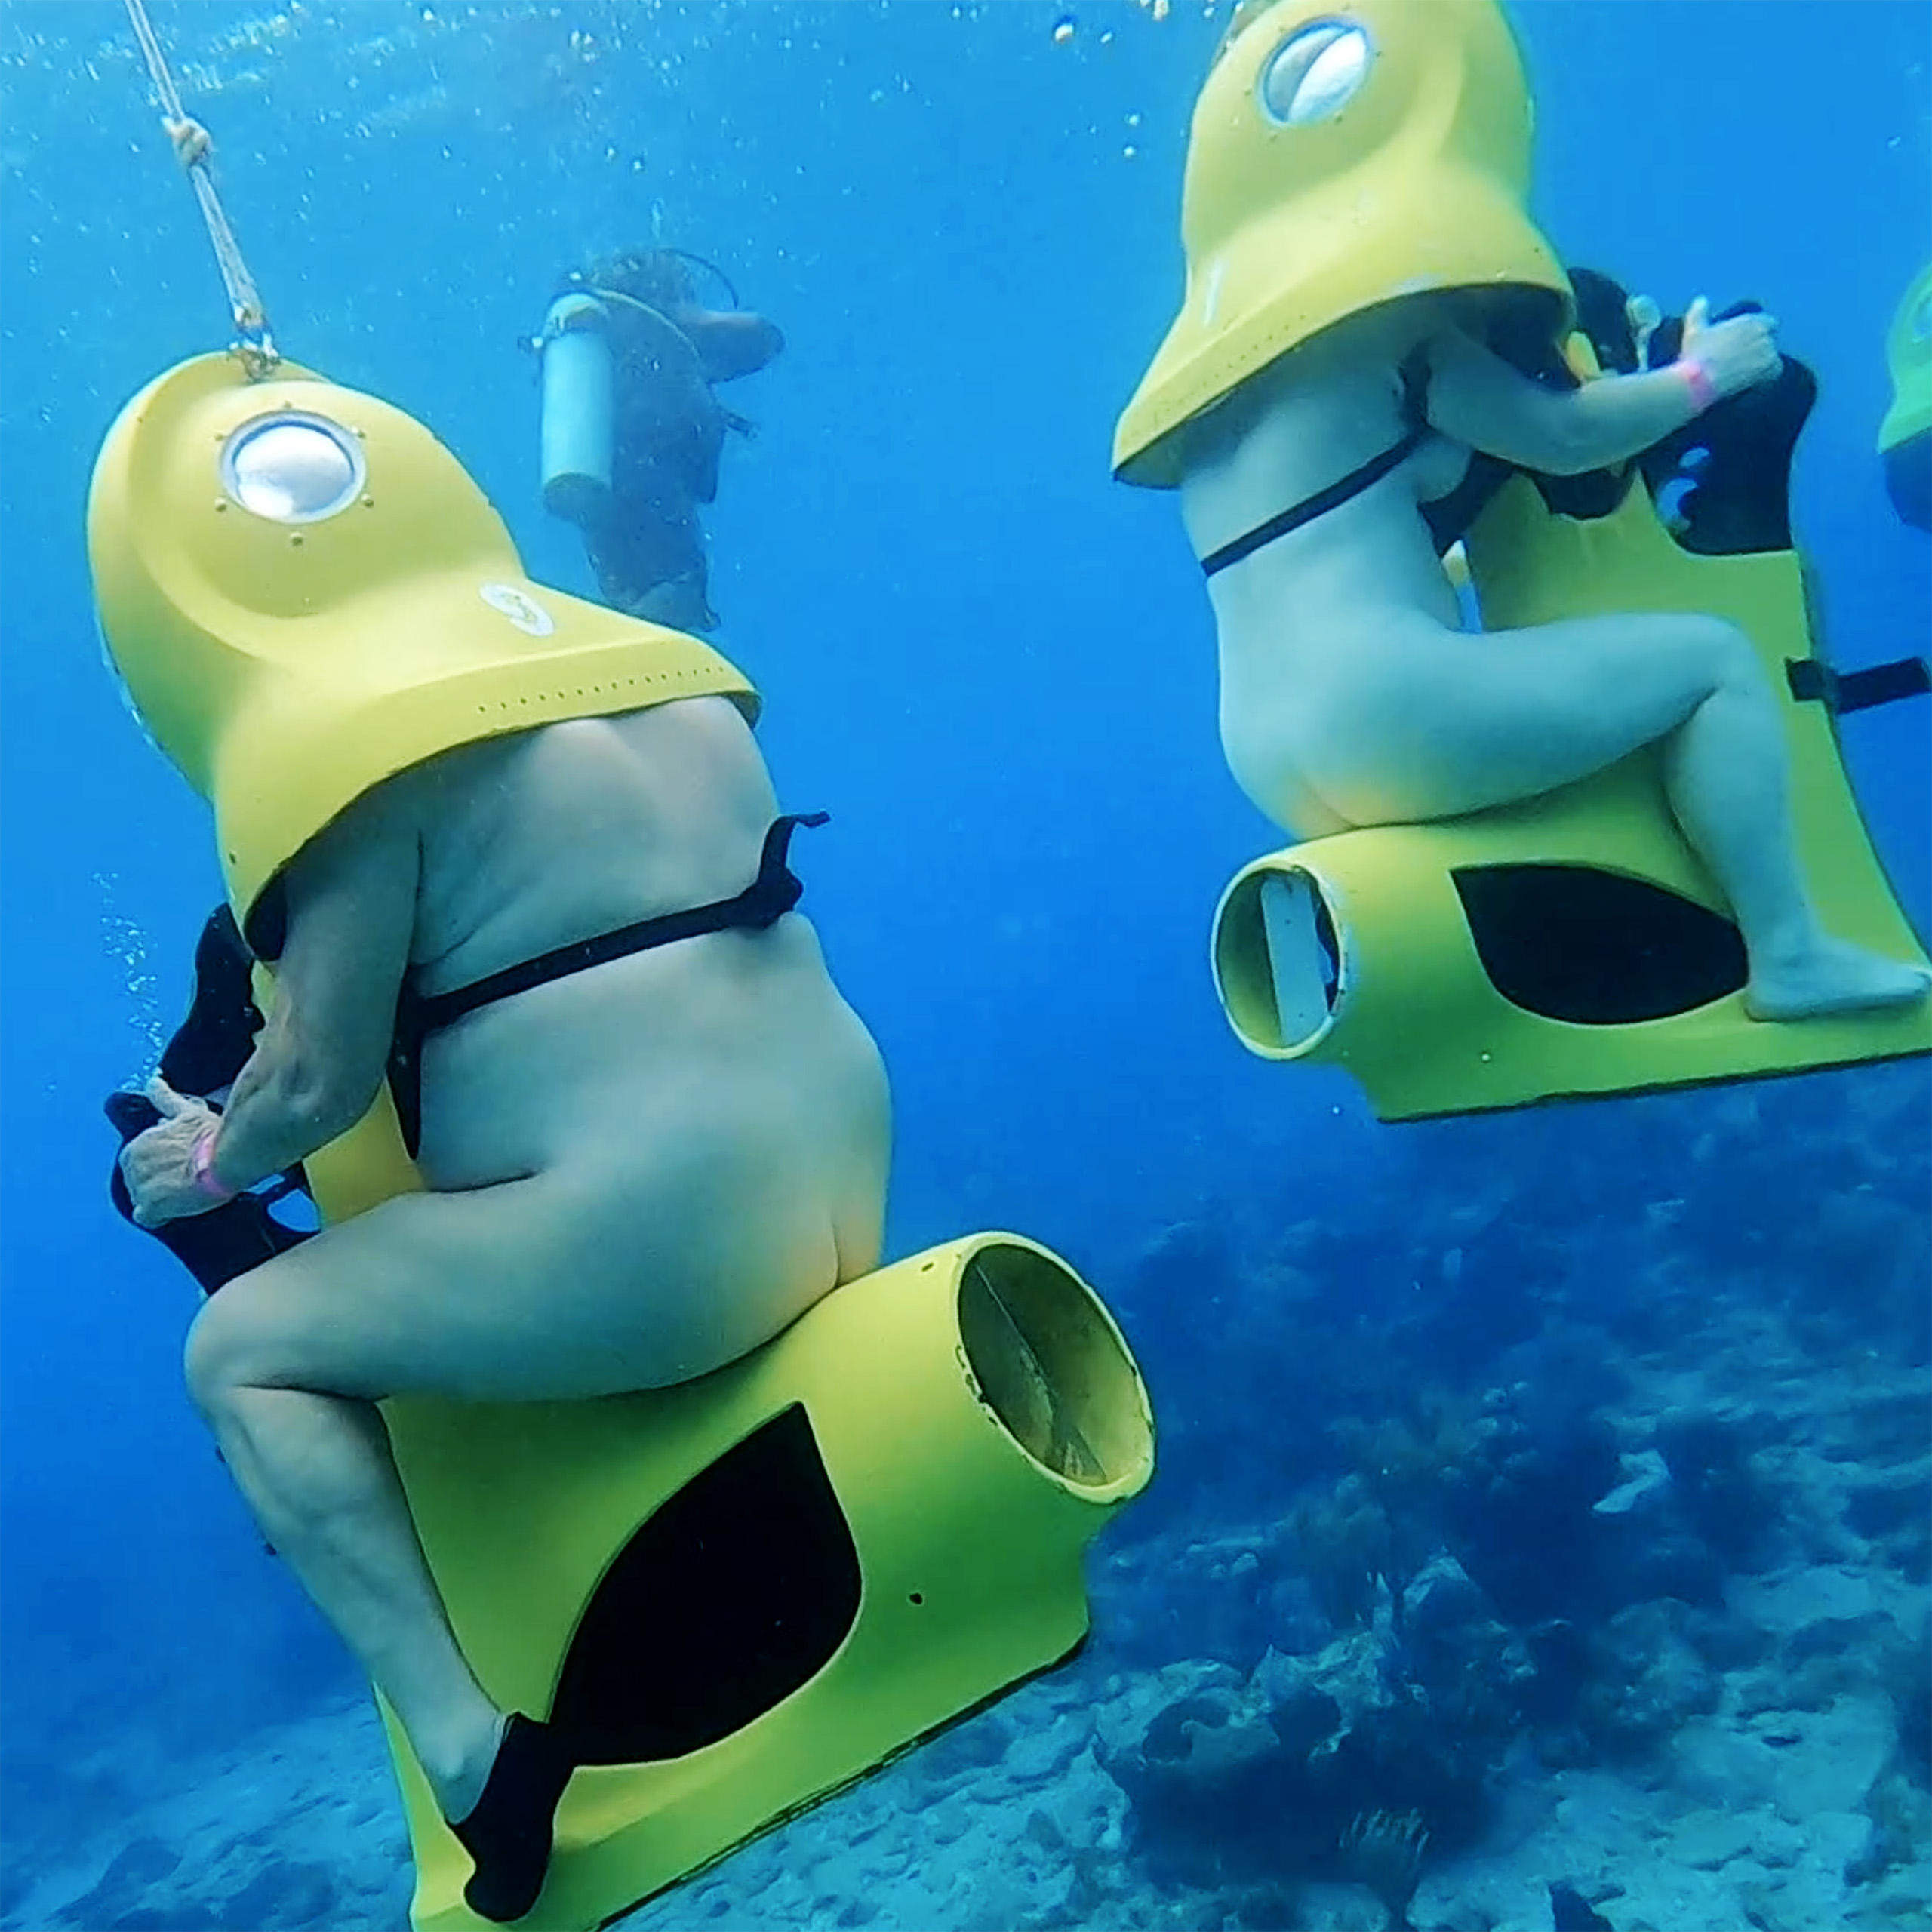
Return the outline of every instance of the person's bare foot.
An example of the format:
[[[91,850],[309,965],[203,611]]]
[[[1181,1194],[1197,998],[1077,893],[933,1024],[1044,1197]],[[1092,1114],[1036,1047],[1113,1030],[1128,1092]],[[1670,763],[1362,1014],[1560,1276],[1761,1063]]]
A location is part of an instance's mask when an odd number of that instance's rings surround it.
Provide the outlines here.
[[[1744,996],[1746,1009],[1754,1020],[1789,1021],[1913,1004],[1924,999],[1932,988],[1932,975],[1921,967],[1894,960],[1821,934],[1807,946],[1774,961],[1755,964]]]

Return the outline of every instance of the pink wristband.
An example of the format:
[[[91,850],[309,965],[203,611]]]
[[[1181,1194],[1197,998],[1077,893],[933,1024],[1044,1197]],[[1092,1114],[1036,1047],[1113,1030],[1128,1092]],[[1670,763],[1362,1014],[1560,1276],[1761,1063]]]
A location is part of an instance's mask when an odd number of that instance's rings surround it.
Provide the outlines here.
[[[1716,389],[1708,368],[1697,357],[1681,357],[1673,365],[1683,376],[1694,408],[1700,414],[1710,408],[1717,398]]]
[[[233,1199],[238,1191],[223,1185],[213,1170],[213,1159],[220,1128],[216,1124],[205,1129],[194,1145],[190,1161],[191,1171],[196,1189],[212,1202],[219,1204]]]

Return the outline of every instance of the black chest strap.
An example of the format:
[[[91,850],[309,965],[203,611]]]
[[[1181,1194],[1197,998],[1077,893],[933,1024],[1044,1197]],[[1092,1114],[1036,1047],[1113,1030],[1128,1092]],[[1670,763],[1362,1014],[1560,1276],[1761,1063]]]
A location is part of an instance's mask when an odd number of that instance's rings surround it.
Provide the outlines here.
[[[420,1049],[429,1036],[486,1005],[606,963],[699,936],[731,930],[764,930],[795,909],[803,894],[803,884],[789,866],[789,847],[795,829],[823,825],[829,815],[820,813],[780,816],[767,830],[756,877],[743,891],[728,899],[656,916],[544,952],[458,989],[429,996],[418,995],[405,982],[388,1072],[406,1146],[413,1157],[420,1140]]]

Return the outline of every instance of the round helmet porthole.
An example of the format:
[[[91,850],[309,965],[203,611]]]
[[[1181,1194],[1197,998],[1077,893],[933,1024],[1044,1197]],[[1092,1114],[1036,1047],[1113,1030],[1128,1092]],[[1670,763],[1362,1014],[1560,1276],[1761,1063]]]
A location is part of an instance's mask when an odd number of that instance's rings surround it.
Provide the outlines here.
[[[222,487],[232,501],[254,515],[281,524],[311,524],[335,515],[355,501],[363,490],[367,468],[358,439],[342,426],[321,416],[285,411],[243,425],[229,436],[221,457]]]
[[[1299,128],[1325,121],[1340,113],[1364,84],[1374,57],[1374,46],[1367,32],[1358,25],[1333,20],[1310,23],[1284,41],[1263,66],[1257,87],[1260,105],[1269,118],[1280,125]]]

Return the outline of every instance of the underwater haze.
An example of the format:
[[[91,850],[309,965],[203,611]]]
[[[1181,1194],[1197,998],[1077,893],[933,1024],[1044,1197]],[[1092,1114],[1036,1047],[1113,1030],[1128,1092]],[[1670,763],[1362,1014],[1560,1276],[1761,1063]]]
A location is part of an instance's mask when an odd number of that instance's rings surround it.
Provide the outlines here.
[[[700,251],[785,332],[786,353],[728,398],[752,419],[707,519],[719,642],[764,693],[761,738],[787,809],[832,813],[801,859],[832,968],[883,1048],[897,1103],[891,1253],[985,1227],[1019,1229],[1068,1257],[1120,1315],[1155,1399],[1162,1467],[1091,1559],[1096,1629],[1080,1659],[625,1921],[645,1927],[1347,1932],[1832,1932],[1932,1920],[1932,1158],[1926,1062],[1408,1127],[1380,1125],[1342,1075],[1249,1057],[1222,1020],[1207,962],[1208,923],[1225,881],[1280,838],[1238,792],[1220,755],[1212,618],[1171,497],[1109,481],[1111,432],[1180,296],[1179,188],[1189,116],[1229,0],[337,0],[255,12],[211,0],[151,7],[285,354],[427,423],[491,495],[537,580],[594,595],[577,534],[538,501],[535,331],[561,273],[593,253],[655,242]],[[195,934],[221,891],[206,812],[126,713],[98,647],[82,528],[90,466],[115,413],[163,368],[228,339],[223,291],[119,0],[0,0],[0,1041],[10,1099],[0,1204],[0,1932],[399,1932],[410,1897],[407,1842],[377,1730],[346,1656],[257,1537],[180,1386],[192,1283],[110,1209],[105,1094],[146,1078],[185,1004]],[[1537,105],[1534,213],[1564,255],[1681,306],[1761,298],[1821,386],[1796,461],[1794,515],[1835,659],[1856,666],[1927,650],[1932,540],[1897,521],[1875,453],[1889,321],[1932,236],[1932,31],[1923,0],[1509,0]],[[1920,931],[1932,924],[1931,703],[1847,718],[1846,751],[1881,857]]]

